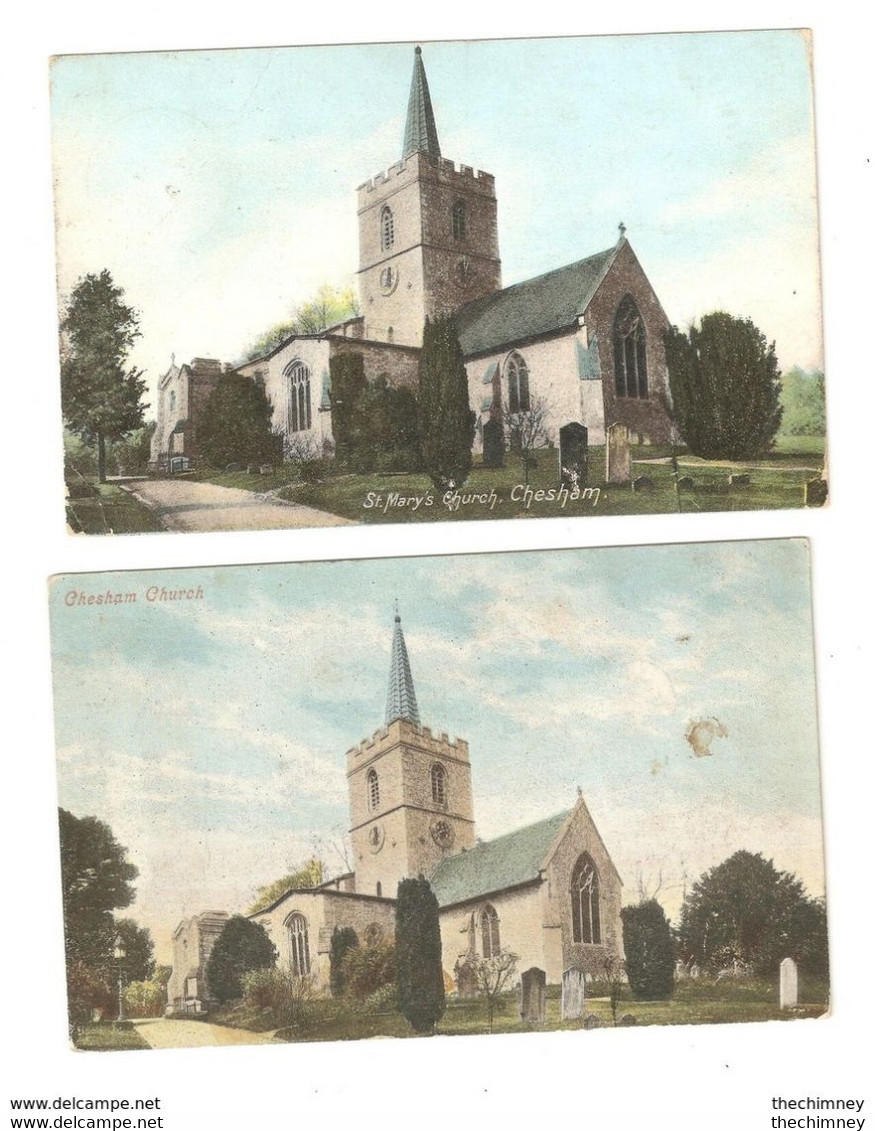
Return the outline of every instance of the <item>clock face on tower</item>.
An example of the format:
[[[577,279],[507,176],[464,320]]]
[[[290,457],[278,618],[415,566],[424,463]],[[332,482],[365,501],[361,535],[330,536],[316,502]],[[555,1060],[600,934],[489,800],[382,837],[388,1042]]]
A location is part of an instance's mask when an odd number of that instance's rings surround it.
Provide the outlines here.
[[[431,823],[431,834],[432,838],[437,845],[442,848],[448,848],[452,846],[454,839],[454,833],[452,827],[448,821],[444,819],[437,819]]]
[[[383,846],[385,838],[385,834],[381,825],[373,825],[368,833],[368,843],[371,852],[375,854],[380,851]]]
[[[379,278],[380,290],[383,295],[387,296],[391,294],[396,290],[399,280],[399,271],[397,267],[391,266],[387,266],[381,269]]]
[[[474,281],[476,274],[475,268],[467,257],[464,257],[456,263],[455,270],[456,283],[463,288],[469,288]]]

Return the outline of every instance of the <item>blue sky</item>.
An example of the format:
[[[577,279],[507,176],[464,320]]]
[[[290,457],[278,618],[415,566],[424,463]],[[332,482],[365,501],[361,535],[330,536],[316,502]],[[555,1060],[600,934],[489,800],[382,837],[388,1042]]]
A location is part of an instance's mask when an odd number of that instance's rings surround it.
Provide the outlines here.
[[[503,281],[507,285],[613,245],[621,220],[672,321],[682,325],[716,307],[753,319],[776,344],[782,364],[822,364],[817,240],[816,183],[808,40],[802,31],[759,32],[430,43],[423,48],[443,154],[496,175]],[[141,315],[143,336],[134,356],[153,384],[174,351],[179,359],[209,355],[232,361],[250,341],[323,283],[352,283],[358,256],[354,187],[399,158],[413,54],[410,44],[60,57],[51,67],[59,286],[63,297],[83,273],[108,267]]]
[[[634,901],[641,878],[676,913],[684,885],[740,847],[762,852],[803,879],[813,895],[824,891],[807,545],[800,540],[203,569],[58,577],[51,590],[60,804],[77,813],[106,819],[141,871],[133,914],[150,927],[162,948],[180,917],[208,908],[241,909],[256,889],[317,849],[340,871],[335,848],[348,824],[344,752],[382,726],[395,597],[399,602],[424,724],[470,741],[477,833],[486,839],[572,805],[579,785]],[[67,607],[70,592],[102,593],[107,589],[137,592],[137,603],[108,609]],[[181,603],[146,603],[144,592],[152,583],[170,588],[203,586],[204,600]],[[685,735],[705,719],[720,725],[706,755],[697,756]]]

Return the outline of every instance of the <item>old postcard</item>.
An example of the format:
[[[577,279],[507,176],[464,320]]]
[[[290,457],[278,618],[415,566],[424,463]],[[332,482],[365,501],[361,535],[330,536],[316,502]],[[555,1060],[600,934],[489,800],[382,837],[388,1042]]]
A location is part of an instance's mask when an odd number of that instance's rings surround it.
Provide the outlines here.
[[[777,1020],[822,1015],[828,1008],[827,939],[808,555],[804,540],[766,541],[71,575],[53,578],[50,591],[69,1015],[73,1042],[84,1049],[151,1047]]]
[[[58,57],[51,66],[67,511],[70,529],[88,533],[261,529],[321,525],[802,507],[826,501],[825,425],[810,38],[799,30]]]

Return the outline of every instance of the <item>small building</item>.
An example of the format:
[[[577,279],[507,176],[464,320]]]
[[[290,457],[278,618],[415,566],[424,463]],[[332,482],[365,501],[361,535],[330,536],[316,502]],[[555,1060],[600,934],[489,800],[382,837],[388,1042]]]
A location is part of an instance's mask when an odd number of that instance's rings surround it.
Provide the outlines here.
[[[205,911],[181,922],[173,933],[173,968],[167,987],[168,1009],[177,1012],[201,1012],[208,1008],[211,1000],[207,976],[207,964],[214,944],[229,917],[225,911]]]
[[[163,472],[179,471],[195,465],[199,455],[197,429],[205,403],[222,375],[223,367],[219,360],[206,358],[194,358],[190,363],[177,366],[173,357],[170,367],[159,379],[157,394],[157,425],[152,438],[150,464],[156,470]]]

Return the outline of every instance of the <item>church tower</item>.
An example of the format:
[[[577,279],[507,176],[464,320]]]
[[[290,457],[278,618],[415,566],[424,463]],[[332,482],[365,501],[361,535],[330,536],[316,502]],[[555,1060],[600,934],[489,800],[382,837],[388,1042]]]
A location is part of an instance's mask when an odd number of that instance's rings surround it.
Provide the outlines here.
[[[391,654],[385,728],[347,753],[347,771],[356,893],[395,897],[399,880],[421,874],[429,877],[442,859],[475,845],[468,745],[462,738],[451,742],[446,734],[437,735],[421,725],[412,674],[400,618],[396,611]]]
[[[424,318],[453,311],[464,303],[501,288],[494,176],[442,158],[421,49],[416,47],[401,161],[358,187],[358,207],[360,257],[359,286],[365,338],[421,347]]]

